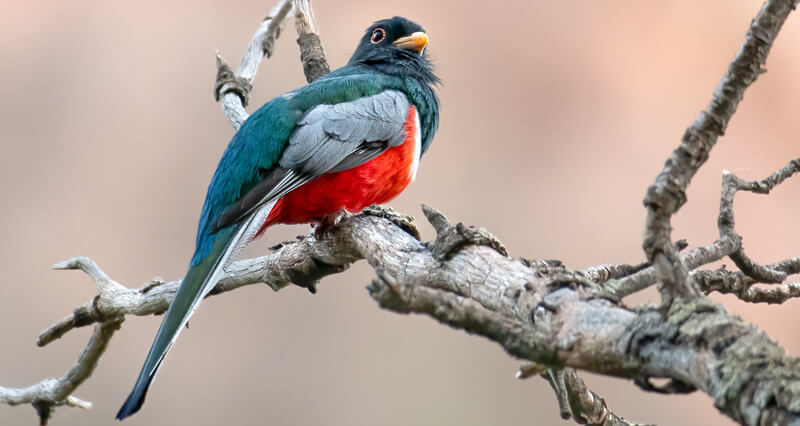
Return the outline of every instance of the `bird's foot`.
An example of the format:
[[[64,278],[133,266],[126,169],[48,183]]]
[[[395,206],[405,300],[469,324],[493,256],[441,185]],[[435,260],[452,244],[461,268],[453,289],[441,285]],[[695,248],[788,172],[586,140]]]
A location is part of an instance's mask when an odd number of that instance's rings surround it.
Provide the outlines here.
[[[318,224],[314,228],[314,238],[318,240],[324,237],[327,232],[340,223],[344,220],[353,215],[345,210],[340,210],[322,218]]]
[[[377,205],[373,205],[363,209],[361,214],[378,217],[387,219],[420,241],[421,237],[419,231],[414,222],[414,218],[409,215],[404,215],[389,207],[384,207]]]

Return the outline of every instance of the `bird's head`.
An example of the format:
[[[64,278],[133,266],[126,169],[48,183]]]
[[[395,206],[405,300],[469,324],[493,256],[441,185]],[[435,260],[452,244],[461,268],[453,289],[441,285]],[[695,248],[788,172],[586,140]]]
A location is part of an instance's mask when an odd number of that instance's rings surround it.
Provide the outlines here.
[[[366,30],[349,62],[350,65],[360,64],[374,68],[381,72],[402,77],[413,77],[429,84],[439,83],[439,79],[434,75],[432,67],[428,59],[426,50],[429,40],[428,36],[420,25],[403,17],[395,17],[376,22]]]

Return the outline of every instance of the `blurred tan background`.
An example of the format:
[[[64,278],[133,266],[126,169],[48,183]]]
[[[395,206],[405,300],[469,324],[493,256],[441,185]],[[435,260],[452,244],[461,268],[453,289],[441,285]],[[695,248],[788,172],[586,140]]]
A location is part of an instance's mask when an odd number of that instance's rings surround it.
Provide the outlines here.
[[[415,182],[392,206],[419,217],[421,201],[439,208],[455,220],[487,227],[504,241],[514,256],[561,259],[570,267],[642,260],[643,195],[683,132],[707,102],[761,3],[757,0],[558,2],[509,1],[477,4],[455,1],[357,1],[315,1],[315,8],[329,60],[335,68],[345,63],[366,25],[397,13],[421,22],[432,38],[430,50],[443,81],[441,127]],[[0,385],[23,386],[66,372],[86,343],[90,329],[79,330],[43,349],[34,346],[37,333],[95,295],[94,285],[83,273],[50,271],[49,265],[76,255],[90,255],[117,281],[134,288],[158,275],[170,280],[182,277],[193,248],[196,223],[209,179],[233,131],[212,99],[215,49],[235,64],[272,1],[13,1],[2,0],[0,11],[0,268],[4,273],[0,303]],[[361,263],[346,273],[325,279],[316,297],[297,287],[276,293],[257,285],[207,300],[171,353],[141,412],[126,425],[545,425],[561,423],[552,391],[543,380],[515,381],[518,364],[493,343],[438,324],[424,316],[405,317],[379,309],[363,289],[373,274]],[[800,154],[800,16],[791,16],[775,45],[764,76],[750,90],[724,137],[689,189],[689,202],[675,219],[675,236],[700,246],[714,240],[721,170],[728,169],[746,178],[762,178]],[[130,318],[113,341],[95,373],[75,394],[96,404],[92,411],[58,408],[54,425],[108,425],[131,388],[161,318]],[[794,179],[767,197],[744,194],[737,199],[737,226],[752,257],[765,263],[800,254],[800,179]],[[706,395],[666,396],[642,393],[628,381],[584,375],[615,411],[635,421],[665,424],[729,424]],[[288,27],[273,57],[260,68],[250,108],[304,83],[292,25]],[[744,305],[729,297],[713,296],[732,311],[758,324],[792,353],[800,353],[800,300],[773,307]],[[254,256],[276,242],[307,232],[307,226],[274,228],[248,252]],[[0,406],[0,425],[31,425],[37,422],[32,408]],[[658,300],[652,290],[635,301]],[[427,239],[434,235],[429,225],[421,225]]]

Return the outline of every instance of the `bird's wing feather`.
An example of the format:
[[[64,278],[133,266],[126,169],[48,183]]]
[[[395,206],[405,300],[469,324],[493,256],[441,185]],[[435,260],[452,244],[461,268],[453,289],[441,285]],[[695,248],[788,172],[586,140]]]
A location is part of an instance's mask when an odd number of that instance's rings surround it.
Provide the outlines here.
[[[350,169],[373,159],[388,148],[402,144],[405,139],[403,127],[407,117],[410,105],[405,95],[399,91],[388,90],[378,94],[339,104],[324,104],[311,109],[300,121],[279,161],[279,167],[275,169],[236,202],[226,208],[212,227],[212,231],[237,223],[261,205],[276,200],[302,185],[326,173]]]
[[[329,105],[321,105],[309,111],[300,121],[279,161],[280,166],[302,174],[318,176],[331,171],[344,170],[362,164],[389,147],[400,145],[404,140],[403,125],[407,117],[410,105],[406,97],[401,91],[387,90],[378,94],[361,98],[355,101]],[[343,165],[345,159],[349,160]]]

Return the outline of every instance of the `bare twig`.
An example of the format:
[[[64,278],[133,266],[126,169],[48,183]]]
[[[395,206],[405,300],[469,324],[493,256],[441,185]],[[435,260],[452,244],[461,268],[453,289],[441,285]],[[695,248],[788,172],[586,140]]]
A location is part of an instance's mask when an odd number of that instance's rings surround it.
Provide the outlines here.
[[[686,131],[679,146],[667,161],[664,168],[648,191],[644,203],[647,208],[646,230],[643,246],[648,260],[654,265],[664,306],[669,307],[674,299],[690,300],[700,296],[699,290],[692,284],[687,268],[680,258],[671,240],[671,217],[686,201],[686,189],[695,173],[705,162],[718,137],[723,134],[745,91],[759,76],[773,42],[789,14],[797,6],[798,0],[767,0],[751,24],[744,42],[716,90],[709,105]]]
[[[618,280],[640,272],[651,266],[648,262],[643,262],[636,265],[618,264],[606,264],[589,267],[580,271],[586,278],[599,284],[612,280]],[[675,242],[677,250],[681,251],[687,248],[689,244],[687,240],[682,239]]]
[[[122,323],[121,319],[96,325],[93,333],[87,345],[72,368],[62,377],[58,379],[49,378],[26,388],[19,389],[0,387],[0,403],[12,405],[25,404],[31,404],[37,411],[42,425],[46,424],[51,416],[54,407],[64,405],[86,409],[90,409],[92,404],[71,395],[93,372],[100,357],[104,352],[115,331],[119,329]]]
[[[602,398],[588,388],[573,368],[548,368],[544,365],[531,363],[520,368],[516,378],[525,379],[539,375],[547,380],[554,392],[557,400],[561,418],[567,420],[571,418],[578,424],[584,424],[610,426],[631,426],[639,424],[627,421],[610,411]]]
[[[295,13],[295,24],[298,37],[297,42],[300,47],[301,55],[301,59],[306,79],[309,83],[330,72],[330,68],[327,61],[309,0],[293,0]]]
[[[272,253],[259,258],[238,261],[228,266],[223,277],[212,291],[212,295],[230,291],[243,286],[262,283],[277,291],[291,284],[297,277],[314,273],[311,269],[320,267],[313,261],[333,267],[327,273],[341,272],[351,263],[360,258],[355,253],[339,252],[335,258],[330,257],[328,244],[308,237],[301,240],[280,246]],[[120,318],[125,315],[146,316],[165,312],[180,284],[180,280],[165,282],[156,280],[138,289],[128,289],[116,283],[106,276],[107,280],[113,284],[110,291],[101,289],[98,296],[75,310],[73,314],[61,320],[41,333],[38,342],[39,346],[43,346],[62,336],[73,328]],[[63,263],[90,263],[94,266],[94,262],[87,258],[77,258]]]
[[[46,379],[32,386],[22,389],[0,388],[0,403],[15,405],[29,403],[33,405],[39,415],[42,424],[46,424],[52,414],[53,407],[64,405],[87,409],[91,408],[91,404],[71,395],[73,391],[91,375],[115,331],[119,329],[124,317],[109,313],[107,322],[96,325],[93,333],[87,345],[72,368],[60,379]],[[94,300],[107,299],[113,299],[128,290],[112,280],[90,259],[83,257],[79,257],[54,265],[53,269],[79,269],[85,272],[96,284],[98,288],[98,295]],[[75,319],[70,327],[65,327],[60,321],[49,335],[63,334],[82,319]],[[78,318],[77,313],[73,318]]]
[[[703,247],[698,247],[681,256],[681,261],[689,271],[721,259],[730,254],[738,247],[735,240],[727,238],[721,238],[713,243]],[[610,280],[606,286],[611,294],[620,299],[644,289],[656,283],[657,279],[655,267],[647,267],[647,268],[618,280]]]
[[[569,391],[565,382],[565,369],[557,369],[553,368],[546,371],[541,376],[547,380],[555,394],[559,409],[559,413],[562,419],[566,420],[572,418],[573,410],[570,403]]]
[[[792,298],[800,297],[800,283],[795,282],[782,284],[772,287],[755,287],[756,281],[741,272],[737,272],[721,269],[716,271],[697,271],[693,273],[700,287],[705,293],[716,292],[727,294],[734,294],[742,301],[754,303],[780,304]]]
[[[682,256],[681,260],[689,272],[701,266],[729,256],[740,269],[753,279],[748,288],[754,283],[779,283],[785,280],[787,275],[784,271],[757,264],[744,254],[741,237],[735,230],[733,203],[736,191],[743,190],[767,195],[773,188],[800,171],[800,158],[790,161],[787,165],[761,181],[745,181],[728,172],[723,172],[723,178],[718,225],[721,238],[710,245],[694,249]],[[609,291],[620,299],[655,284],[657,280],[655,268],[650,267],[608,283]],[[747,293],[740,293],[736,291],[729,291],[740,295],[743,300],[754,302],[762,299],[775,301],[784,297],[790,297],[792,285],[783,286],[783,291],[775,289],[764,292],[755,287]],[[628,267],[624,265],[611,265],[611,269],[605,265],[601,268],[596,267],[587,269],[590,277],[597,278],[604,278],[608,275],[610,280],[617,279],[612,275],[626,272]],[[693,275],[707,280],[712,279],[707,275]]]
[[[730,271],[724,268],[714,271],[698,271],[692,272],[699,286],[706,293],[717,292],[725,294],[734,294],[741,300],[752,303],[760,303],[779,304],[796,297],[800,297],[800,283],[787,283],[772,287],[760,287],[754,286],[760,282],[740,271]],[[770,265],[766,265],[765,268],[788,275],[800,273],[800,257],[795,257]]]
[[[723,171],[723,179],[718,227],[721,238],[728,238],[739,242],[738,249],[731,253],[730,257],[743,273],[761,283],[781,283],[788,277],[785,272],[757,264],[745,254],[741,242],[741,237],[735,230],[734,210],[733,205],[736,192],[741,190],[761,194],[768,194],[773,188],[800,171],[800,158],[789,161],[787,165],[761,181],[744,181],[728,171]]]
[[[215,100],[220,101],[223,112],[236,131],[249,116],[244,108],[248,103],[249,92],[252,88],[252,81],[263,57],[271,57],[274,50],[274,44],[285,25],[285,20],[292,8],[292,0],[280,0],[264,19],[254,35],[245,53],[235,74],[224,60],[219,52],[217,52],[217,76],[214,89]]]
[[[579,272],[585,275],[587,279],[591,280],[597,283],[604,283],[610,280],[616,280],[636,273],[645,269],[650,265],[646,261],[637,265],[617,264],[607,264],[589,267]]]
[[[572,418],[578,424],[609,426],[634,426],[639,424],[625,420],[609,410],[603,398],[589,389],[578,375],[575,369],[569,368],[563,369],[551,369],[542,375],[550,384],[556,394],[559,404],[561,417],[565,419]]]
[[[249,116],[244,108],[248,103],[248,98],[256,72],[263,57],[271,57],[274,50],[274,43],[281,33],[286,23],[286,19],[293,8],[302,62],[307,81],[313,81],[330,71],[321,42],[309,0],[280,0],[264,19],[254,35],[235,74],[227,64],[218,51],[217,56],[217,75],[214,88],[215,99],[219,100],[224,114],[236,131]]]

